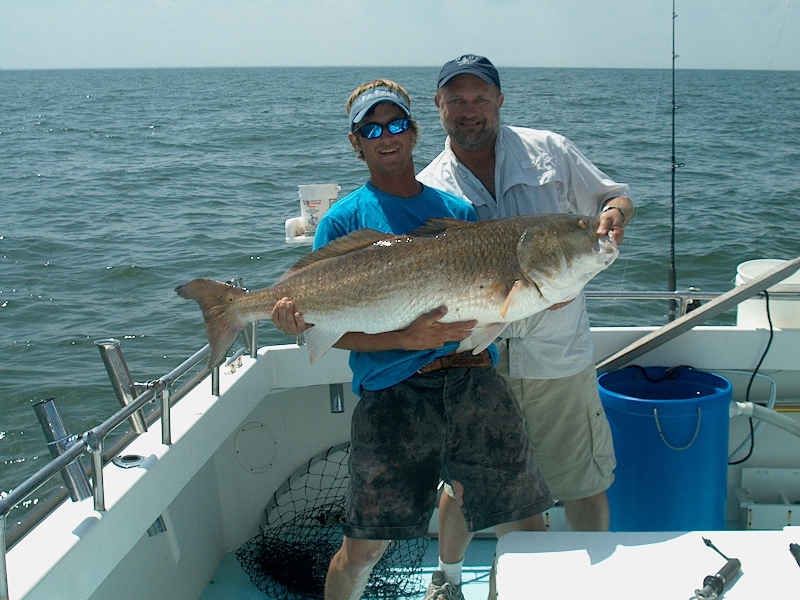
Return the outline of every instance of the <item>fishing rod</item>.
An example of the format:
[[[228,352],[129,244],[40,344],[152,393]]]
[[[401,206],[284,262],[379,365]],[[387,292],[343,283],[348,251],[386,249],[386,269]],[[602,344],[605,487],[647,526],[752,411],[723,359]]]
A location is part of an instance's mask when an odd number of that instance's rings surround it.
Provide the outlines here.
[[[672,86],[671,119],[671,226],[670,249],[670,264],[668,276],[668,291],[676,291],[675,246],[675,215],[676,211],[675,194],[676,169],[684,165],[677,163],[675,153],[675,134],[676,112],[679,107],[676,103],[675,98],[675,65],[677,57],[675,45],[675,22],[677,17],[676,8],[676,0],[673,0],[672,29]],[[674,298],[669,301],[668,318],[670,322],[674,320],[676,315],[677,302]]]

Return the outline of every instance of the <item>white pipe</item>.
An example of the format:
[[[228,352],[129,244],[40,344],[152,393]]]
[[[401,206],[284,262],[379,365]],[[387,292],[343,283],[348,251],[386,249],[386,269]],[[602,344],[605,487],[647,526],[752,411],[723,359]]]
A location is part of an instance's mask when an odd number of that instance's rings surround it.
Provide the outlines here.
[[[769,397],[766,403],[767,409],[772,409],[775,405],[777,394],[777,385],[775,381],[772,377],[757,372],[755,375],[758,379],[768,380],[770,387]],[[733,451],[729,455],[729,462],[735,462],[744,451],[749,447],[750,441],[750,435]],[[753,438],[759,433],[766,423],[764,421],[760,421],[754,425],[753,434]],[[736,370],[726,370],[725,373],[734,373],[751,376],[752,371]],[[740,413],[735,412],[734,403],[732,401],[730,416],[736,416]]]
[[[770,386],[769,396],[766,402],[767,408],[772,409],[775,404],[777,396],[777,385],[774,379],[767,375],[760,373],[756,373],[754,377],[767,381]],[[718,373],[731,373],[751,376],[754,374],[750,371],[740,370],[719,370]],[[731,416],[735,416],[732,412]]]
[[[752,417],[773,425],[788,432],[800,438],[800,424],[791,418],[775,411],[750,402],[731,402],[731,414]]]

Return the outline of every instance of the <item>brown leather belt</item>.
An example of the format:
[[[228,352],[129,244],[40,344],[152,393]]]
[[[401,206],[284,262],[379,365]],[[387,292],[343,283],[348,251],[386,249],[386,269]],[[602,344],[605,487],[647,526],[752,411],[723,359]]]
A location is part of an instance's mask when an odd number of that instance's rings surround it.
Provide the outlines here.
[[[483,367],[492,365],[492,359],[488,350],[485,350],[474,356],[471,351],[459,353],[452,353],[435,359],[418,370],[420,374],[428,373],[442,369],[457,367]]]

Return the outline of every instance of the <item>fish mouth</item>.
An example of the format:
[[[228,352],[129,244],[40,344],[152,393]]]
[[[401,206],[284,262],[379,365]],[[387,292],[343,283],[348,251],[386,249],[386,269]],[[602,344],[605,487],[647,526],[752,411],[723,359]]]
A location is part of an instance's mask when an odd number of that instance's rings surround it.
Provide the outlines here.
[[[607,235],[596,238],[594,249],[595,253],[601,262],[607,266],[614,262],[619,253],[619,250],[615,241]]]

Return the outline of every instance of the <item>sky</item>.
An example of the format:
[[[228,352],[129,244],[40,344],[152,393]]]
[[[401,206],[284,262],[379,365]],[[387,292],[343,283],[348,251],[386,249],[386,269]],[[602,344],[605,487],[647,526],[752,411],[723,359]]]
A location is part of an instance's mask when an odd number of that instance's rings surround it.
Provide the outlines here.
[[[524,67],[671,68],[672,59],[673,0],[0,0],[0,69],[18,69],[287,66],[438,66],[463,53],[485,54],[498,66]],[[800,70],[800,0],[676,0],[676,67],[687,69],[735,69]]]

